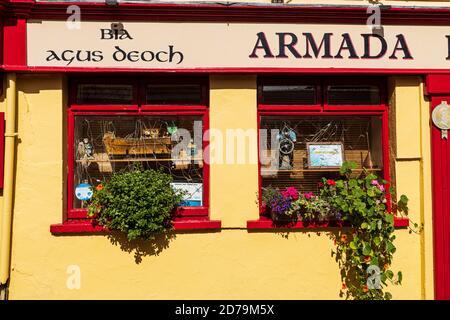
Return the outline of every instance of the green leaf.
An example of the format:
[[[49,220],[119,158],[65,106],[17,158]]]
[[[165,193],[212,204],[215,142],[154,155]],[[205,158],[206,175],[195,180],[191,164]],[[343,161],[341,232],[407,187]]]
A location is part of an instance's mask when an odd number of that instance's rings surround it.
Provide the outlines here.
[[[402,272],[400,271],[399,270],[397,275],[398,281],[398,282],[401,286],[403,277],[402,275]]]
[[[378,258],[379,257],[372,257],[371,259],[371,263],[369,264],[374,265],[378,266],[379,263]]]
[[[388,292],[385,292],[384,294],[384,298],[387,300],[391,300],[392,298],[392,294]]]
[[[367,255],[366,256],[371,254],[372,250],[371,246],[368,244],[366,244],[363,249],[363,255]]]
[[[388,270],[385,272],[388,279],[392,280],[394,275],[392,271],[390,270]]]
[[[394,216],[391,214],[386,214],[385,216],[385,220],[390,224],[388,225],[393,226],[394,224]]]
[[[361,225],[361,229],[366,229],[370,226],[365,222],[363,222]]]
[[[380,246],[378,245],[382,242],[381,241],[379,237],[375,237],[373,240],[373,241],[377,247],[378,246]]]
[[[351,249],[356,250],[358,249],[356,248],[358,248],[356,243],[352,241],[349,245]]]
[[[393,253],[397,250],[396,249],[392,242],[388,241],[386,241],[386,249],[389,253]]]

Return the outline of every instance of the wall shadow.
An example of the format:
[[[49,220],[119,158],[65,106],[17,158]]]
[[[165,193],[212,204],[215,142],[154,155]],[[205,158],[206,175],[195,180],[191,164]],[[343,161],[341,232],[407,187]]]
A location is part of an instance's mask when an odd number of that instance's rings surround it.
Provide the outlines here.
[[[156,256],[169,247],[171,241],[172,241],[176,238],[176,234],[172,232],[163,233],[155,235],[155,238],[150,240],[137,240],[129,241],[124,233],[117,231],[113,231],[105,235],[108,239],[114,246],[118,246],[121,250],[130,254],[133,253],[136,265],[142,262],[143,257],[150,256]]]
[[[352,229],[348,227],[320,227],[312,229],[307,228],[299,229],[289,229],[289,224],[281,225],[283,224],[278,224],[278,229],[264,229],[248,230],[248,233],[274,233],[287,240],[291,234],[303,234],[310,238],[313,235],[320,237],[328,237],[334,246],[330,251],[330,257],[334,259],[338,266],[342,285],[339,289],[339,297],[349,300],[354,299],[355,293],[350,289],[358,286],[355,275],[356,275],[356,271],[350,261],[347,261],[336,249],[336,242],[340,240],[342,237],[346,237],[347,241],[351,241],[352,235]]]

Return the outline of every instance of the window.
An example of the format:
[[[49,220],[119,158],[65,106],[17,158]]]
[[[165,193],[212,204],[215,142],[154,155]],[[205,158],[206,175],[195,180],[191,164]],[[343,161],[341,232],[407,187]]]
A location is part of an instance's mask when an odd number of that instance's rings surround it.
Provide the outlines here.
[[[91,188],[110,178],[112,173],[126,170],[139,162],[144,168],[161,169],[173,177],[172,187],[188,191],[177,213],[178,219],[208,219],[208,167],[204,160],[203,151],[207,144],[203,140],[203,132],[208,128],[207,88],[205,79],[172,79],[168,78],[150,79],[123,79],[109,79],[101,78],[92,80],[76,79],[72,82],[72,103],[69,107],[68,118],[68,219],[79,219],[86,218],[87,197],[84,193],[86,187]]]
[[[332,105],[378,105],[381,103],[380,98],[380,91],[378,86],[374,85],[326,85],[327,104]]]
[[[77,104],[91,104],[114,105],[130,105],[134,100],[133,90],[133,86],[129,84],[98,84],[82,83],[77,86]]]
[[[367,80],[343,81],[339,79],[316,79],[312,80],[280,79],[263,79],[258,80],[259,95],[258,114],[260,125],[260,188],[272,187],[283,189],[289,186],[294,186],[302,192],[318,192],[318,183],[323,176],[332,179],[339,177],[339,163],[346,161],[355,161],[358,166],[353,174],[358,174],[365,168],[388,180],[389,176],[387,107],[384,103],[384,80]],[[325,152],[333,151],[337,159],[331,158],[335,163],[320,163],[318,150]],[[306,92],[312,92],[308,101]]]

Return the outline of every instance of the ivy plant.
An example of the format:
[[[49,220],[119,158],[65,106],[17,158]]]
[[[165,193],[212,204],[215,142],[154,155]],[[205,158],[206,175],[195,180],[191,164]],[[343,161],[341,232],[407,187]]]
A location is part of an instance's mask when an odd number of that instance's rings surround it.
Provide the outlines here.
[[[340,226],[339,231],[330,234],[334,241],[336,248],[334,253],[341,270],[342,286],[341,295],[345,295],[349,299],[371,300],[376,299],[391,299],[392,295],[386,291],[387,283],[402,284],[402,274],[399,270],[395,275],[391,267],[396,248],[394,244],[394,214],[408,215],[408,198],[402,194],[396,202],[393,188],[387,191],[387,181],[364,169],[361,174],[355,175],[352,171],[357,167],[355,162],[345,162],[340,169],[341,178],[336,180],[324,178],[318,183],[319,191],[317,195],[311,192],[302,193],[295,193],[295,199],[287,192],[280,192],[276,190],[269,190],[263,198],[269,206],[272,211],[281,209],[284,214],[307,223],[318,224],[325,222],[337,221]],[[410,233],[415,229],[420,231],[421,227],[414,223],[414,229],[410,227]]]
[[[352,298],[362,300],[378,300],[391,299],[392,295],[385,290],[387,283],[402,284],[402,274],[399,270],[395,276],[391,265],[396,248],[394,244],[395,237],[394,232],[394,213],[398,212],[407,214],[408,208],[408,198],[404,195],[400,196],[398,202],[390,199],[396,195],[387,192],[386,187],[387,181],[378,178],[375,174],[365,171],[357,177],[352,177],[352,171],[355,167],[356,163],[344,163],[341,169],[342,179],[330,181],[323,177],[320,190],[320,198],[325,199],[339,215],[343,222],[347,222],[350,231],[341,230],[335,235],[336,256],[341,268],[341,274],[343,281],[341,294],[345,294],[347,298]]]
[[[88,208],[88,216],[95,219],[99,224],[105,227],[109,230],[118,230],[125,233],[129,241],[136,239],[153,239],[156,234],[164,232],[171,229],[174,209],[182,200],[183,194],[171,188],[172,176],[161,171],[151,170],[145,170],[140,166],[136,166],[131,171],[123,172],[113,173],[109,181],[97,185]]]

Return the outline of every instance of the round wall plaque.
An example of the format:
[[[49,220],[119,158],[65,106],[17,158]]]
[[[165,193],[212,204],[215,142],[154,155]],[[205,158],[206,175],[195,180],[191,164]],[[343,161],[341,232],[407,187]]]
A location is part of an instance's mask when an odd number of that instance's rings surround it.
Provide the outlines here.
[[[448,139],[448,131],[450,128],[450,105],[447,104],[447,101],[443,101],[437,106],[436,106],[432,113],[432,120],[434,124],[437,127],[442,130],[442,135],[441,135],[443,139]]]

